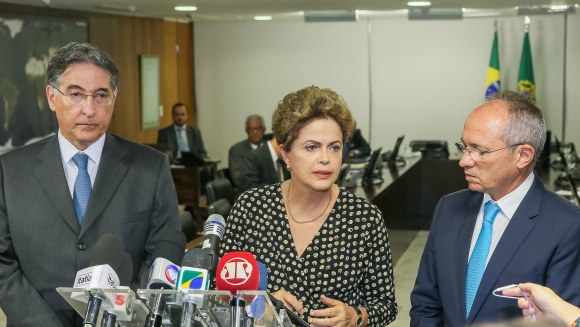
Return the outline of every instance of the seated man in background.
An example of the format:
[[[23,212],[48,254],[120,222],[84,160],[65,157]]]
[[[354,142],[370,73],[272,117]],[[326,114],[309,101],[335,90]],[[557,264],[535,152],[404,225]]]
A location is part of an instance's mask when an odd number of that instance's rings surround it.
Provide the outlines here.
[[[241,175],[240,190],[243,191],[256,187],[281,182],[290,178],[290,174],[282,159],[280,150],[276,140],[273,136],[269,141],[266,142],[266,146],[262,146],[248,154],[243,163]]]
[[[580,299],[580,208],[546,188],[534,170],[534,166],[543,149],[546,136],[546,125],[540,109],[526,97],[514,92],[503,92],[496,95],[471,112],[464,125],[461,141],[455,145],[462,155],[459,165],[463,168],[469,188],[444,196],[437,205],[429,234],[421,260],[417,278],[411,296],[411,326],[463,326],[481,322],[506,320],[520,315],[512,300],[493,296],[493,289],[528,281],[550,287],[565,300],[578,306]]]
[[[187,125],[188,113],[187,106],[183,103],[177,103],[173,105],[172,110],[173,124],[165,128],[159,130],[157,143],[161,144],[165,144],[170,147],[172,154],[172,163],[181,163],[182,156],[182,152],[186,152],[190,153],[196,157],[202,159],[207,157],[207,152],[204,146],[201,132],[198,128]]]
[[[256,114],[246,117],[245,130],[248,138],[235,144],[229,149],[228,164],[231,179],[235,187],[239,187],[241,184],[242,166],[245,159],[248,154],[265,144],[264,140],[265,126],[262,116]]]

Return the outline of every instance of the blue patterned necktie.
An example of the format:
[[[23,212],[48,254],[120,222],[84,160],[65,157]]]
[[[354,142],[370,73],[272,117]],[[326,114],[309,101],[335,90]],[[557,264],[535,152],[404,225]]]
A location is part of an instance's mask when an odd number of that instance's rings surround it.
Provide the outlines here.
[[[88,173],[87,167],[88,161],[88,155],[80,152],[78,152],[72,159],[78,168],[78,173],[75,182],[74,186],[73,201],[78,220],[80,225],[82,226],[90,195],[92,188],[90,177]]]
[[[483,220],[481,229],[467,267],[466,285],[465,289],[466,303],[466,320],[469,315],[473,302],[486,267],[486,263],[491,244],[492,236],[493,223],[497,215],[500,210],[499,206],[491,201],[485,203]]]

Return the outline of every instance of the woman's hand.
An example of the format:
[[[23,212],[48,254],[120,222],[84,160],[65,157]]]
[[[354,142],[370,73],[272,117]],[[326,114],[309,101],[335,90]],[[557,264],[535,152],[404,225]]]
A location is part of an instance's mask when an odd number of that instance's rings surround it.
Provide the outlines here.
[[[515,296],[524,296],[525,293],[527,298],[520,298],[518,301],[518,306],[522,311],[523,315],[527,317],[532,316],[539,316],[543,314],[560,320],[567,325],[571,325],[574,320],[580,316],[580,309],[571,304],[566,302],[563,300],[549,288],[539,285],[531,283],[523,283],[518,285],[518,287],[507,289],[502,291],[502,295]]]
[[[295,296],[288,292],[283,289],[280,289],[280,290],[270,294],[274,296],[274,297],[282,302],[288,309],[293,311],[301,315],[304,313],[304,308],[302,304]]]
[[[310,311],[308,322],[311,327],[331,326],[342,327],[352,327],[356,325],[356,312],[353,308],[342,302],[322,295],[320,298],[323,303],[328,306],[328,308]]]

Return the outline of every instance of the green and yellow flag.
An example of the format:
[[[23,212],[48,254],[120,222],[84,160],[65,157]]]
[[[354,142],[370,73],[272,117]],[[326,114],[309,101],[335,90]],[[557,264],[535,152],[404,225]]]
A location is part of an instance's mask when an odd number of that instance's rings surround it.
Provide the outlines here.
[[[529,38],[529,32],[525,31],[524,39],[521,57],[519,71],[519,75],[517,88],[519,92],[530,97],[531,100],[535,102],[536,100],[536,88],[533,71],[532,58],[530,43]]]
[[[485,94],[486,98],[490,97],[501,90],[500,73],[500,67],[498,45],[498,34],[495,30],[489,66],[487,71],[486,88]]]

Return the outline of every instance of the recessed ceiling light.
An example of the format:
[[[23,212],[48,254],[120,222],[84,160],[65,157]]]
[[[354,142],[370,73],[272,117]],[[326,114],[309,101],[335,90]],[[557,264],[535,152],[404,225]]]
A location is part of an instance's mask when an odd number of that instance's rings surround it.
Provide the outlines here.
[[[254,20],[259,21],[267,21],[272,20],[272,16],[254,16]]]
[[[196,11],[197,9],[197,7],[193,6],[176,6],[173,8],[177,11]]]
[[[430,1],[410,1],[406,3],[408,4],[406,5],[413,7],[424,7],[432,5]]]

